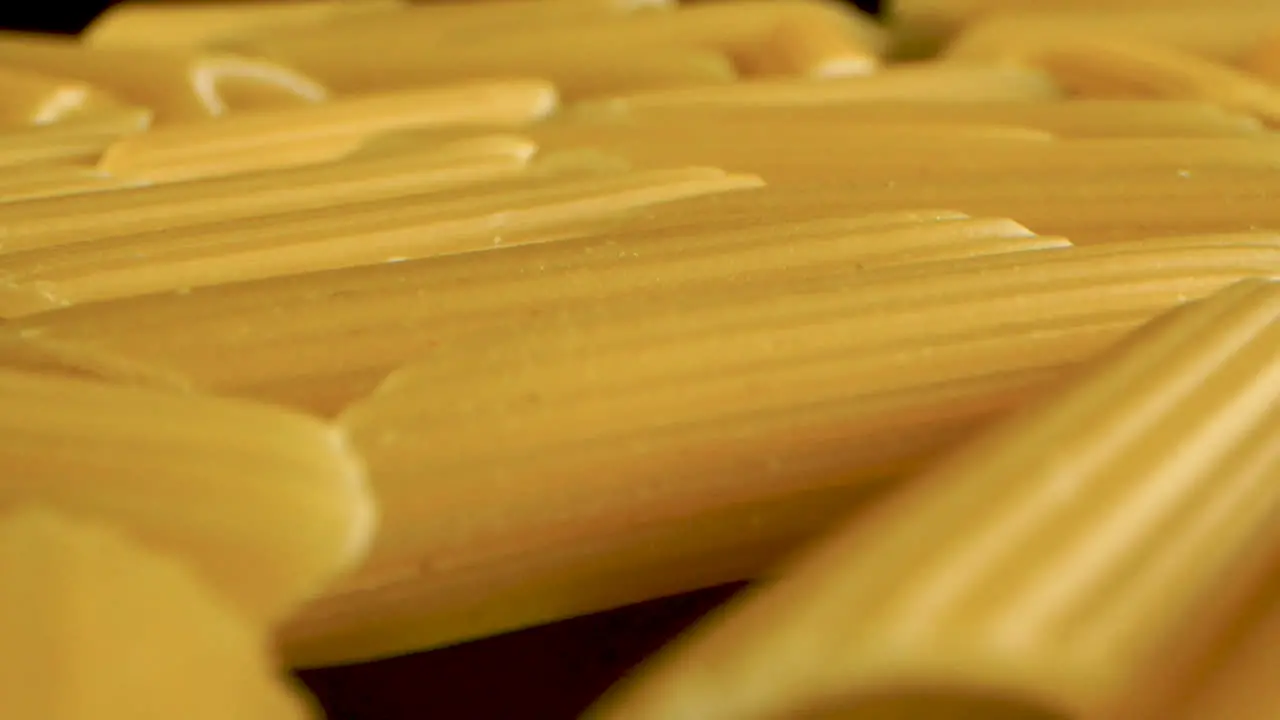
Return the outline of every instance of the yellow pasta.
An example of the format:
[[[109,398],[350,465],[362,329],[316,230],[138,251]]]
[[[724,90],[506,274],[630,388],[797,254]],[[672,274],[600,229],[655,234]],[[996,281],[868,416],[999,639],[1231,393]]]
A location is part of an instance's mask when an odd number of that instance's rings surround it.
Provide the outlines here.
[[[359,562],[375,530],[375,508],[364,484],[363,466],[341,433],[314,419],[266,406],[105,385],[78,379],[0,371],[0,507],[9,508],[28,503],[42,503],[123,526],[153,548],[187,561],[243,615],[258,624],[277,621],[343,571]]]
[[[1262,124],[1253,116],[1231,112],[1211,103],[1184,101],[1108,100],[1077,100],[1047,103],[1010,101],[971,102],[934,100],[922,109],[920,103],[909,101],[850,101],[825,97],[828,82],[806,86],[814,90],[811,97],[800,95],[774,103],[763,97],[758,103],[749,92],[742,92],[741,102],[701,102],[690,96],[687,103],[633,103],[628,97],[579,104],[561,113],[567,119],[628,120],[645,125],[691,123],[795,123],[802,126],[812,122],[856,125],[859,130],[891,126],[971,126],[1020,127],[1048,133],[1064,138],[1141,138],[1145,139],[1252,136],[1262,132]]]
[[[373,134],[393,129],[481,123],[517,126],[541,118],[555,109],[557,102],[556,89],[542,80],[515,80],[462,84],[419,90],[378,94],[335,101],[315,107],[244,113],[213,123],[172,126],[124,139],[107,151],[98,167],[114,175],[173,180],[240,173],[327,161],[352,153]]]
[[[624,689],[589,717],[628,719],[927,716],[1156,718],[1173,716],[1189,682],[1213,669],[1215,637],[1267,586],[1280,538],[1275,521],[1280,495],[1276,480],[1280,398],[1280,283],[1250,280],[1231,286],[1166,323],[1094,370],[1059,397],[1004,426],[844,527],[780,573],[781,577],[685,641],[630,688]]]
[[[437,21],[434,6],[365,17],[362,21],[321,28],[311,28],[228,44],[227,48],[271,58],[307,73],[337,91],[356,92],[470,77],[479,78],[529,73],[552,79],[567,97],[577,98],[609,91],[634,90],[728,82],[736,77],[733,67],[747,76],[777,74],[819,76],[862,75],[874,70],[883,39],[878,30],[860,15],[823,0],[788,0],[784,2],[732,1],[634,15],[586,17],[574,22],[535,22],[531,33],[488,42],[484,33]],[[717,65],[713,59],[728,56],[733,64]],[[568,3],[552,3],[550,7],[577,7]]]
[[[73,38],[0,31],[0,606],[0,717],[57,720],[53,699],[69,717],[312,717],[318,712],[271,667],[340,664],[414,652],[730,581],[764,581],[601,703],[589,717],[620,720],[977,717],[992,720],[1272,720],[1276,695],[1277,492],[1280,301],[1280,104],[1280,13],[1273,0],[897,0],[876,21],[841,0],[606,0],[125,2]],[[487,677],[508,707],[437,697],[409,714],[490,717],[565,715]],[[370,688],[341,688],[330,714],[378,714]],[[137,657],[169,659],[138,688]]]
[[[299,720],[314,716],[309,706],[277,674],[262,627],[244,620],[197,576],[173,558],[137,543],[129,533],[40,506],[24,506],[0,512],[0,651],[0,714],[7,718],[77,720],[132,720],[180,717],[196,720]],[[78,478],[91,483],[98,479],[88,475]]]
[[[49,125],[79,115],[91,115],[100,111],[112,112],[121,106],[118,102],[83,82],[67,81],[9,67],[0,67],[0,123],[12,125]]]
[[[1077,94],[1094,97],[1147,98],[1210,101],[1230,109],[1253,114],[1269,124],[1280,122],[1280,89],[1232,67],[1169,48],[1133,40],[1091,37],[1066,41],[1060,44],[1049,43],[1029,49],[1024,58],[1048,71],[1067,89]]]
[[[1280,675],[1280,594],[1273,579],[1268,592],[1264,590],[1255,610],[1245,613],[1245,619],[1235,633],[1235,642],[1224,648],[1222,660],[1203,686],[1177,717],[1187,720],[1268,720],[1280,705],[1280,688],[1275,681]]]
[[[341,36],[355,43],[357,47],[372,47],[374,43],[396,45],[413,42],[428,46],[482,41],[495,35],[509,33],[535,34],[583,22],[620,17],[637,10],[636,3],[611,0],[537,0],[490,0],[480,3],[450,1],[427,4],[385,3],[380,0],[372,5],[373,12],[351,13],[350,9],[364,10],[363,3],[340,2],[346,12],[335,16],[332,10],[311,9],[311,14],[328,14],[308,23],[266,24],[222,33],[222,37],[211,37],[213,44],[234,47],[238,44],[259,42],[290,47],[316,47],[319,43],[334,42]],[[662,3],[657,3],[662,10],[671,9]]]
[[[864,188],[892,182],[896,187],[941,186],[947,180],[1009,182],[1020,176],[1040,182],[1063,182],[1073,178],[1115,179],[1161,172],[1171,178],[1220,172],[1225,180],[1236,172],[1242,177],[1274,177],[1280,146],[1268,135],[1226,139],[1161,139],[1151,138],[1054,141],[1042,131],[957,124],[862,125],[857,136],[849,137],[847,121],[838,115],[806,117],[803,113],[741,114],[730,123],[723,113],[646,116],[643,110],[631,115],[622,111],[611,117],[587,116],[579,120],[547,122],[528,129],[528,136],[548,151],[583,145],[628,157],[641,167],[669,165],[678,158],[743,171],[749,169],[766,177],[772,185],[850,183],[846,191],[853,198]],[[858,163],[849,162],[849,155],[857,153]]]
[[[1039,233],[1069,237],[1076,244],[1096,244],[1147,236],[1250,231],[1280,226],[1280,210],[1273,201],[1280,176],[1265,169],[1243,172],[1238,169],[1212,168],[1194,172],[1165,169],[1083,176],[1040,176],[1032,180],[1018,177],[980,176],[969,181],[951,179],[857,184],[799,182],[775,188],[767,197],[755,198],[727,195],[719,202],[724,205],[738,204],[743,212],[773,212],[772,208],[785,207],[793,218],[835,207],[854,213],[881,212],[926,207],[956,207],[972,214],[1011,216]]]
[[[90,48],[74,40],[40,35],[0,32],[0,63],[49,75],[87,82],[127,102],[146,106],[154,111],[158,122],[215,117],[234,110],[316,103],[327,98],[327,89],[299,72],[263,60],[223,54],[190,55],[142,50],[111,50]]]
[[[95,195],[14,203],[5,208],[4,240],[0,247],[0,278],[8,271],[8,256],[61,246],[163,231],[173,233],[199,227],[310,210],[342,208],[350,205],[422,194],[513,178],[526,167],[535,149],[528,140],[515,136],[481,136],[394,155],[378,153],[354,156],[345,161],[243,175],[155,185]]]
[[[1025,14],[1031,11],[1087,13],[1100,16],[1148,11],[1176,17],[1181,14],[1214,11],[1214,25],[1224,21],[1223,17],[1241,13],[1246,14],[1275,9],[1270,0],[1036,0],[1033,4],[1023,0],[893,0],[889,7],[889,15],[896,32],[898,54],[908,57],[936,52],[961,29],[988,18],[1017,13]],[[1202,36],[1212,37],[1221,32],[1211,27],[1203,27]],[[1171,20],[1161,18],[1163,22],[1177,23],[1177,19]],[[1228,27],[1233,24],[1229,16],[1225,21]]]
[[[1226,11],[1216,3],[1205,3],[1200,6],[1169,12],[1168,8],[1155,3],[1138,8],[1122,7],[1100,12],[1096,9],[1062,9],[1054,10],[1025,6],[1017,12],[998,14],[971,26],[945,49],[944,58],[973,61],[996,61],[1033,53],[1038,46],[1107,37],[1161,45],[1220,62],[1233,63],[1255,47],[1271,29],[1280,24],[1280,9],[1271,4],[1258,3],[1251,7]]]
[[[822,529],[890,479],[919,468],[989,419],[1041,392],[1068,371],[1160,311],[1257,272],[1274,272],[1276,243],[1251,247],[1191,239],[1092,249],[1059,249],[886,269],[852,285],[839,275],[762,287],[709,285],[696,295],[632,296],[537,316],[479,335],[441,336],[423,360],[391,375],[369,399],[356,403],[339,417],[369,462],[372,483],[387,511],[368,565],[285,629],[291,658],[304,663],[346,661],[434,645],[754,575],[808,534]]]
[[[1259,41],[1241,61],[1241,66],[1246,70],[1274,84],[1280,82],[1280,28],[1280,21],[1265,33]]]
[[[93,366],[80,369],[111,374],[128,366],[131,377],[242,393],[332,414],[367,392],[398,365],[429,351],[443,334],[460,335],[479,329],[520,326],[530,312],[550,310],[591,297],[620,297],[640,291],[683,291],[682,296],[725,285],[718,278],[728,266],[739,269],[741,281],[729,284],[743,292],[770,292],[769,288],[823,276],[850,262],[870,268],[931,259],[950,259],[1063,246],[1062,239],[1038,237],[1011,221],[996,218],[973,220],[947,212],[928,211],[864,218],[834,216],[801,224],[783,216],[770,225],[751,213],[740,217],[714,213],[713,195],[681,211],[612,227],[597,237],[589,237],[592,227],[583,228],[582,239],[506,249],[491,255],[464,254],[450,260],[397,263],[321,276],[192,292],[139,306],[123,303],[85,310],[86,325],[80,326],[74,312],[49,316],[54,327],[65,321],[78,325],[71,333],[92,332],[73,344],[108,342],[116,347],[62,358],[72,366],[87,361]],[[245,306],[311,307],[318,298],[329,298],[330,310],[309,324],[299,323],[300,313],[282,310],[275,318],[288,323],[263,323],[232,353],[240,362],[205,364],[212,348],[202,347],[205,341],[227,342],[223,322],[245,325],[238,317]],[[15,325],[17,344],[6,345],[5,361],[40,363],[44,347],[61,345],[56,328],[25,334]],[[160,316],[189,303],[208,308],[194,313],[211,324],[137,335],[128,328],[152,326],[143,316]],[[334,339],[355,331],[374,341],[361,346],[334,346]],[[99,365],[93,358],[133,355],[124,365]],[[787,247],[774,246],[780,233],[793,238]],[[440,288],[439,296],[420,293],[422,287]],[[539,268],[539,274],[527,278],[529,267]],[[892,232],[875,228],[899,223]],[[116,323],[127,314],[137,322]],[[27,329],[43,325],[35,318]]]
[[[7,168],[0,175],[0,204],[37,199],[62,197],[137,187],[147,185],[145,181],[116,178],[91,168],[60,165],[37,165]]]
[[[365,12],[378,12],[402,6],[401,0],[279,0],[258,1],[251,4],[240,2],[211,2],[191,3],[130,0],[108,8],[82,32],[82,41],[91,47],[100,48],[190,50],[200,49],[219,39],[267,27],[302,25],[328,20],[345,21]]]
[[[1052,78],[1041,70],[1016,66],[1004,67],[952,62],[930,62],[887,67],[880,72],[864,77],[837,79],[762,79],[747,83],[636,93],[611,93],[624,98],[628,105],[645,107],[675,105],[709,106],[754,103],[774,105],[792,103],[895,101],[937,102],[1043,101],[1061,99],[1062,93]]]
[[[470,187],[457,193],[463,197],[438,199],[428,195],[412,195],[379,202],[318,209],[187,230],[177,237],[167,229],[140,236],[121,235],[97,242],[78,242],[19,255],[0,256],[0,317],[12,317],[77,303],[362,265],[400,262],[423,257],[487,249],[514,241],[503,236],[554,227],[585,218],[679,198],[757,185],[759,180],[703,167],[547,182],[486,192],[483,187]]]

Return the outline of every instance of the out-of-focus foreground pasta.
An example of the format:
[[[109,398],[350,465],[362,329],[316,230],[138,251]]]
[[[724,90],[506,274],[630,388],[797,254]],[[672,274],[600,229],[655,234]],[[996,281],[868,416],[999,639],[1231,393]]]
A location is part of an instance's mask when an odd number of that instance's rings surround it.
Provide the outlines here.
[[[415,651],[731,581],[768,579],[604,698],[590,716],[626,720],[941,717],[1238,720],[1280,717],[1280,622],[1280,289],[1280,11],[1265,1],[899,0],[880,22],[833,0],[490,0],[483,2],[279,0],[262,3],[123,3],[75,39],[0,32],[0,576],[0,716],[20,718],[303,718],[319,711],[277,675],[286,667],[347,663]],[[179,658],[139,680],[123,657]]]

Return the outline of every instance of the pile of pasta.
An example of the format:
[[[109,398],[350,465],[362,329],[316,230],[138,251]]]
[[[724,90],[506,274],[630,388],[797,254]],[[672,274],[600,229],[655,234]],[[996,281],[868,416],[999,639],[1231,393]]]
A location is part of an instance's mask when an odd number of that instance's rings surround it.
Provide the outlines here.
[[[829,0],[495,0],[464,3],[283,1],[119,4],[76,39],[0,32],[0,717],[283,720],[319,715],[283,670],[388,657],[745,578],[758,581],[602,698],[587,715],[602,720],[885,718],[1256,720],[1280,718],[1280,220],[1280,9],[1266,0],[899,0],[881,22]]]

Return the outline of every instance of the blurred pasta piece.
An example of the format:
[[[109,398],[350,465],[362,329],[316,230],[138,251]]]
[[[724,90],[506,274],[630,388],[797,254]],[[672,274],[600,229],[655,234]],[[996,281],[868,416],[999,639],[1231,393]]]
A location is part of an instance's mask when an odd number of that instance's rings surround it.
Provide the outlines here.
[[[238,114],[214,123],[171,126],[126,138],[109,148],[98,167],[114,175],[159,180],[181,180],[303,165],[333,160],[349,154],[361,147],[373,135],[393,129],[473,124],[522,125],[543,117],[557,108],[556,88],[542,80],[508,80],[448,85],[413,91],[374,94],[332,101],[315,106]]]
[[[512,178],[525,170],[535,149],[531,142],[517,136],[498,135],[469,138],[422,147],[411,153],[356,155],[343,161],[226,177],[153,185],[103,194],[16,203],[5,208],[5,242],[0,248],[0,286],[13,276],[9,255],[163,231],[171,236],[195,228],[222,227],[240,221],[284,215],[309,210],[328,209],[332,212],[363,203],[417,195]]]
[[[192,51],[204,48],[216,40],[263,28],[276,28],[330,21],[345,22],[360,14],[401,7],[404,0],[258,0],[253,3],[208,1],[197,3],[145,0],[130,0],[110,6],[81,33],[81,42],[94,48],[141,49]]]
[[[0,370],[0,507],[42,502],[122,527],[154,549],[188,561],[212,587],[254,623],[276,622],[362,558],[374,531],[376,510],[364,484],[364,469],[340,432],[310,417],[242,402],[112,386],[79,379]]]
[[[53,164],[34,164],[7,168],[0,175],[0,208],[4,204],[45,198],[72,197],[101,192],[139,187],[147,185],[145,181],[117,178],[89,167]]]
[[[1232,641],[1222,648],[1221,659],[1206,681],[1177,717],[1187,720],[1268,720],[1280,705],[1280,687],[1275,681],[1280,675],[1280,583],[1273,579],[1269,589],[1261,593],[1254,607],[1243,613],[1234,631]]]
[[[632,159],[637,167],[664,166],[683,161],[760,173],[773,185],[845,183],[843,190],[854,200],[861,191],[880,187],[945,186],[946,180],[1010,182],[1021,176],[1027,184],[1080,182],[1156,173],[1208,174],[1213,171],[1273,177],[1280,160],[1280,145],[1269,135],[1206,139],[1120,138],[1056,141],[1042,130],[941,122],[863,124],[856,135],[848,134],[849,123],[838,114],[807,114],[803,112],[740,113],[729,123],[730,112],[653,113],[649,118],[643,108],[637,112],[582,116],[550,121],[528,129],[528,135],[546,152],[584,146]]]
[[[588,717],[622,719],[831,717],[1166,718],[1178,713],[1190,689],[1216,670],[1219,633],[1229,629],[1266,588],[1280,542],[1276,519],[1280,490],[1276,480],[1280,401],[1280,283],[1246,279],[1179,313],[1094,368],[1062,394],[1003,425],[843,527],[779,573],[778,579],[733,605],[684,640]]]
[[[22,69],[0,66],[0,125],[47,125],[78,116],[90,116],[100,112],[110,114],[122,109],[119,102],[84,82],[50,77]]]
[[[1225,8],[1216,3],[1205,2],[1196,7],[1171,9],[1166,4],[1150,4],[1134,8],[1122,3],[1107,9],[1049,9],[1025,6],[1014,12],[996,14],[969,27],[947,47],[943,55],[947,60],[989,61],[1023,57],[1046,45],[1061,45],[1099,37],[1122,39],[1165,46],[1208,59],[1229,64],[1237,61],[1256,46],[1271,30],[1280,25],[1280,6],[1260,2],[1245,8]]]
[[[1169,48],[1127,39],[1092,37],[1068,40],[1058,44],[1052,42],[1027,49],[1024,59],[1050,72],[1069,92],[1086,97],[1115,98],[1144,98],[1214,102],[1228,109],[1252,114],[1271,125],[1280,122],[1280,89],[1236,68]]]
[[[168,554],[137,543],[127,530],[83,519],[43,505],[22,505],[0,512],[0,660],[0,714],[7,718],[77,720],[144,720],[181,717],[196,720],[301,720],[315,716],[310,705],[277,670],[263,626],[243,618],[198,576]],[[76,478],[91,484],[98,479],[91,474]]]
[[[866,74],[876,69],[884,37],[873,23],[841,5],[821,0],[789,0],[782,2],[735,0],[654,12],[583,18],[575,22],[537,22],[526,32],[495,37],[483,24],[470,33],[433,19],[434,7],[428,4],[411,10],[366,16],[358,22],[293,31],[225,44],[226,48],[270,58],[314,76],[336,91],[351,92],[408,87],[459,78],[487,78],[529,73],[553,80],[568,99],[611,92],[726,83],[742,75],[802,75],[819,77]],[[546,7],[577,7],[568,3],[551,3]]]
[[[327,99],[327,89],[304,75],[268,61],[217,53],[193,55],[142,50],[111,50],[90,48],[74,39],[43,35],[3,32],[0,36],[0,64],[62,78],[84,81],[126,102],[150,108],[159,123],[195,120],[221,116],[231,111],[315,103]]]
[[[1222,17],[1231,14],[1274,11],[1275,7],[1271,0],[1038,0],[1033,4],[1020,0],[892,0],[887,9],[896,41],[895,53],[903,58],[933,54],[943,47],[962,29],[989,18],[1012,14],[1026,14],[1030,12],[1071,13],[1081,16],[1088,14],[1098,18],[1114,13],[1160,12],[1168,16],[1214,11],[1214,22],[1230,27],[1233,20]],[[1202,30],[1206,37],[1222,36],[1221,30],[1206,25]],[[1179,22],[1162,18],[1156,22]]]
[[[1280,21],[1266,32],[1254,48],[1242,59],[1240,64],[1245,70],[1254,74],[1273,84],[1280,85]]]
[[[1051,77],[1043,71],[1032,68],[956,62],[923,62],[890,66],[879,72],[865,77],[830,79],[761,79],[719,86],[699,87],[640,93],[612,93],[631,106],[644,107],[677,105],[698,107],[726,105],[734,107],[744,104],[781,105],[796,103],[817,103],[897,101],[930,102],[960,102],[1045,101],[1062,99],[1062,93]],[[927,104],[920,111],[927,112]]]
[[[723,125],[795,122],[799,127],[815,121],[823,124],[839,122],[859,130],[869,127],[874,131],[889,126],[971,126],[1021,127],[1067,138],[1122,138],[1147,139],[1250,136],[1262,133],[1262,124],[1250,115],[1226,111],[1213,103],[1186,101],[1112,100],[1077,100],[1054,102],[1000,101],[976,102],[935,100],[923,105],[911,100],[864,101],[825,97],[822,86],[830,83],[813,84],[813,95],[772,99],[764,95],[757,101],[749,90],[743,90],[737,103],[728,95],[700,103],[696,97],[666,102],[634,102],[628,97],[578,104],[563,111],[561,119],[628,119],[642,124],[719,123]]]

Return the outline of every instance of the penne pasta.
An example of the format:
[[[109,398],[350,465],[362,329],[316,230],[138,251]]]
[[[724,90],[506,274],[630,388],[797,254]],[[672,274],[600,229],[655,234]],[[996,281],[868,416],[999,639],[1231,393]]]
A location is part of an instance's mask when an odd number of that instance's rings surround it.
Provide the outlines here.
[[[928,62],[893,66],[866,77],[835,79],[755,79],[751,81],[720,86],[677,89],[639,93],[612,93],[631,107],[740,105],[744,104],[781,105],[797,103],[872,102],[897,101],[930,102],[989,102],[1058,100],[1062,98],[1061,89],[1045,71],[1032,68],[951,62]]]
[[[889,9],[897,40],[896,53],[900,56],[910,57],[932,54],[948,43],[959,31],[989,18],[1011,15],[1025,15],[1032,11],[1040,13],[1072,13],[1079,17],[1088,14],[1098,18],[1118,13],[1121,17],[1146,12],[1162,12],[1156,23],[1177,24],[1176,16],[1214,11],[1212,23],[1201,28],[1201,37],[1221,36],[1221,30],[1212,26],[1236,27],[1231,16],[1242,13],[1246,15],[1274,10],[1274,5],[1268,0],[1116,0],[1039,0],[1033,5],[1021,0],[896,0]]]
[[[989,720],[1262,720],[1275,714],[1276,465],[1280,268],[1279,11],[1272,0],[898,0],[873,19],[842,0],[599,0],[148,2],[125,0],[76,37],[0,31],[0,606],[0,717],[312,717],[320,712],[272,672],[274,663],[310,668],[416,652],[728,582],[761,583],[583,716],[604,720],[979,717]],[[574,717],[591,700],[541,668],[526,681],[567,691],[553,705],[505,683],[482,658],[483,684],[436,665],[396,707],[419,717]],[[314,685],[329,716],[384,714],[369,702],[384,671],[365,666]],[[440,664],[512,643],[562,647],[554,629],[409,660]],[[152,675],[144,709],[134,659],[173,659]]]
[[[143,181],[116,178],[91,168],[63,165],[31,165],[7,168],[0,177],[0,208],[4,204],[46,198],[73,197],[85,194],[138,187],[148,184]]]
[[[997,216],[1006,213],[1039,233],[1069,237],[1075,244],[1088,245],[1127,240],[1133,237],[1244,232],[1280,226],[1280,217],[1273,201],[1275,173],[1264,170],[1212,169],[1190,172],[1162,169],[1079,177],[1040,177],[1033,181],[1015,177],[979,177],[971,181],[868,183],[864,185],[800,182],[772,188],[770,195],[757,198],[728,195],[718,200],[726,212],[770,212],[782,206],[791,217],[801,218],[814,213],[828,212],[833,205],[851,213],[883,212],[924,207],[959,207],[970,213]]]
[[[445,0],[426,4],[376,2],[367,8],[375,11],[332,15],[305,23],[263,25],[222,33],[222,37],[212,37],[213,44],[234,47],[238,44],[258,43],[291,48],[316,47],[320,44],[337,42],[340,35],[362,47],[372,47],[376,44],[398,46],[414,41],[430,45],[470,43],[509,33],[536,34],[582,23],[624,17],[639,9],[639,3],[610,0],[554,0],[549,2],[521,0],[488,0],[482,4]],[[671,10],[672,3],[652,3],[660,10]],[[361,3],[343,2],[347,9],[358,8]]]
[[[98,167],[114,175],[161,180],[177,180],[295,166],[334,160],[357,150],[371,135],[393,129],[470,124],[520,125],[541,118],[556,108],[556,89],[541,80],[516,80],[466,84],[345,99],[313,107],[242,114],[214,123],[173,126],[125,139],[109,148]]]
[[[361,21],[229,43],[228,49],[269,57],[305,72],[338,91],[352,92],[433,82],[450,77],[490,77],[529,72],[553,80],[567,97],[581,97],[609,90],[635,90],[733,80],[732,66],[747,76],[780,74],[819,77],[864,75],[875,70],[884,39],[880,30],[859,14],[824,0],[789,0],[785,2],[734,1],[680,7],[672,11],[618,15],[615,10],[586,17],[585,9],[606,7],[592,3],[509,3],[526,9],[502,22],[515,24],[525,14],[536,14],[530,34],[486,43],[484,34],[493,28],[482,13],[469,13],[473,27],[438,19],[441,12],[432,6],[366,17]],[[733,65],[702,73],[690,57],[729,57]],[[568,9],[585,16],[570,22],[557,22]],[[590,54],[592,63],[571,62]]]
[[[700,103],[691,97],[689,104],[634,104],[626,98],[578,104],[562,113],[559,121],[632,122],[643,128],[658,124],[719,123],[729,127],[734,124],[793,123],[798,125],[840,123],[878,129],[888,126],[1019,127],[1047,133],[1066,139],[1091,138],[1135,138],[1150,139],[1206,137],[1246,137],[1261,134],[1263,125],[1253,116],[1228,111],[1206,102],[1125,100],[1080,100],[1057,102],[957,102],[933,101],[922,110],[921,104],[912,101],[850,102],[818,96],[810,100],[799,97],[787,102],[753,102],[746,92],[741,103]]]
[[[1177,717],[1189,720],[1265,720],[1280,704],[1280,690],[1274,682],[1280,671],[1280,613],[1274,580],[1267,591],[1263,591],[1254,611],[1244,613],[1245,618],[1235,633],[1235,642],[1227,643],[1221,654],[1222,659],[1210,673],[1206,681]]]
[[[271,0],[249,4],[241,2],[202,2],[198,4],[164,1],[129,0],[109,7],[84,30],[81,36],[82,42],[94,48],[143,49],[190,51],[204,48],[220,39],[266,28],[288,27],[330,21],[346,22],[367,12],[379,12],[403,6],[402,0],[362,0],[356,3],[345,0]]]
[[[512,178],[526,168],[535,148],[530,142],[517,136],[487,136],[441,144],[401,155],[373,154],[356,156],[344,161],[221,178],[158,184],[100,194],[10,204],[4,212],[4,241],[0,248],[0,268],[4,268],[10,254],[44,250],[59,246],[160,232],[171,234],[202,226],[219,226],[240,221],[326,208],[333,212],[363,203],[407,197]]]
[[[478,335],[443,339],[418,362],[389,376],[372,396],[349,407],[340,417],[369,462],[372,482],[387,512],[368,565],[289,625],[284,634],[291,659],[304,664],[343,662],[445,643],[758,574],[807,533],[825,527],[887,481],[918,469],[992,419],[1052,386],[1077,365],[1159,312],[1255,272],[1219,265],[1230,257],[1274,260],[1275,249],[1188,241],[1081,250],[1050,250],[887,269],[854,285],[837,277],[773,289],[709,287],[697,296],[625,297]],[[741,547],[727,542],[751,528]],[[1188,268],[1176,277],[1162,269],[1176,265]]]
[[[1048,44],[1031,49],[1025,58],[1050,72],[1068,91],[1090,97],[1146,98],[1210,101],[1229,109],[1255,115],[1271,126],[1280,121],[1280,90],[1238,69],[1168,48],[1127,39],[1090,38],[1070,40],[1059,45]]]
[[[106,385],[79,379],[0,371],[0,505],[49,504],[76,514],[123,526],[152,548],[189,562],[237,611],[258,624],[277,621],[335,576],[359,563],[375,528],[375,509],[364,485],[364,468],[339,432],[316,420],[267,406]],[[278,523],[282,514],[291,518],[286,527]]]
[[[727,128],[714,114],[670,122],[661,116],[647,120],[642,112],[636,117],[552,121],[527,129],[530,137],[547,151],[584,146],[629,158],[639,167],[667,166],[679,157],[730,169],[760,173],[775,185],[845,183],[844,190],[854,196],[863,188],[892,182],[896,185],[943,184],[947,179],[1004,182],[1021,175],[1037,182],[1054,183],[1148,173],[1159,173],[1208,176],[1209,171],[1239,172],[1241,176],[1273,175],[1280,148],[1269,135],[1225,139],[1112,139],[1055,141],[1040,131],[981,126],[909,124],[904,127],[863,125],[856,137],[848,137],[848,122],[837,116],[806,118],[802,115],[743,115]],[[805,139],[798,141],[788,134],[788,128]]]
[[[1280,83],[1280,31],[1275,27],[1280,27],[1280,23],[1277,23],[1260,38],[1258,42],[1242,60],[1240,64],[1244,70],[1253,74],[1272,84]]]
[[[120,103],[82,82],[67,81],[9,67],[0,67],[0,124],[13,125],[46,125],[62,121],[78,115],[91,115],[97,112],[114,112]]]
[[[92,165],[111,144],[125,135],[148,130],[151,122],[151,111],[141,108],[119,108],[110,110],[101,110],[48,125],[0,130],[0,166],[4,168],[27,164],[55,162],[60,163]]]
[[[1061,45],[1098,38],[1117,38],[1168,47],[1193,55],[1224,63],[1235,63],[1258,44],[1269,30],[1280,24],[1280,8],[1264,3],[1226,11],[1215,3],[1205,3],[1197,7],[1184,8],[1171,13],[1166,5],[1150,4],[1140,7],[1120,7],[1106,10],[1023,8],[1018,12],[1001,13],[971,25],[947,47],[943,56],[949,60],[995,61],[1034,55],[1038,48],[1050,45]]]
[[[0,712],[4,717],[121,720],[162,716],[210,720],[233,717],[249,720],[299,720],[312,716],[311,709],[277,674],[261,627],[242,618],[200,579],[171,557],[136,542],[127,532],[44,507],[23,505],[0,515],[0,622]],[[146,671],[102,672],[125,663],[145,664]]]
[[[675,292],[688,303],[703,302],[687,295],[714,288],[771,297],[778,285],[858,272],[869,267],[1061,247],[1062,239],[1038,237],[1012,221],[996,218],[973,220],[938,210],[891,215],[897,225],[867,225],[889,219],[836,217],[790,226],[786,218],[762,226],[760,215],[716,216],[707,203],[697,203],[702,212],[682,212],[612,227],[601,236],[559,242],[506,248],[495,254],[466,254],[424,262],[406,262],[273,282],[191,292],[125,310],[128,303],[106,306],[82,329],[111,328],[107,337],[123,330],[125,344],[140,340],[143,345],[89,354],[95,357],[141,353],[150,359],[126,362],[150,381],[239,392],[332,415],[370,390],[392,369],[430,351],[442,336],[459,336],[482,329],[504,332],[527,323],[529,313],[542,314],[592,298],[651,297],[652,291]],[[221,323],[235,323],[244,306],[313,306],[317,297],[327,298],[333,309],[310,324],[298,323],[299,313],[282,311],[278,319],[292,318],[287,325],[264,324],[233,352],[242,363],[202,366],[201,358],[212,357],[200,338],[227,339]],[[192,303],[209,308],[192,314],[207,317],[212,326],[139,337],[109,318],[117,312],[139,318]],[[354,332],[379,341],[335,351],[332,339]],[[6,346],[5,360],[13,363],[26,354],[24,341]],[[62,344],[41,329],[31,349]],[[421,287],[441,288],[442,297],[421,294]],[[146,347],[158,340],[163,345],[182,336],[182,341],[166,348]],[[112,375],[110,366],[80,368]],[[791,237],[790,244],[777,245],[778,237]],[[72,317],[60,312],[53,322]]]
[[[504,235],[553,228],[577,220],[689,196],[726,191],[759,184],[754,177],[729,175],[714,169],[689,168],[554,182],[487,193],[471,186],[462,192],[468,197],[435,203],[430,196],[409,196],[357,206],[349,205],[213,226],[207,229],[189,228],[177,238],[168,229],[145,236],[121,236],[93,243],[77,242],[48,251],[0,256],[0,317],[13,317],[77,303],[332,269],[384,263],[487,249],[510,242]]]
[[[1178,707],[1187,682],[1212,669],[1213,638],[1261,591],[1274,567],[1280,487],[1275,481],[1280,377],[1280,283],[1246,279],[1200,302],[1094,369],[1052,401],[1018,417],[851,522],[780,572],[778,580],[730,609],[587,717],[612,718],[715,718],[832,717],[914,712],[934,716],[1168,718]]]
[[[157,122],[185,121],[220,116],[237,109],[254,109],[317,103],[327,98],[327,89],[300,73],[264,60],[221,54],[190,55],[141,50],[110,50],[90,48],[72,39],[10,32],[0,34],[0,64],[58,77],[86,82],[126,102],[147,107],[154,111]]]

